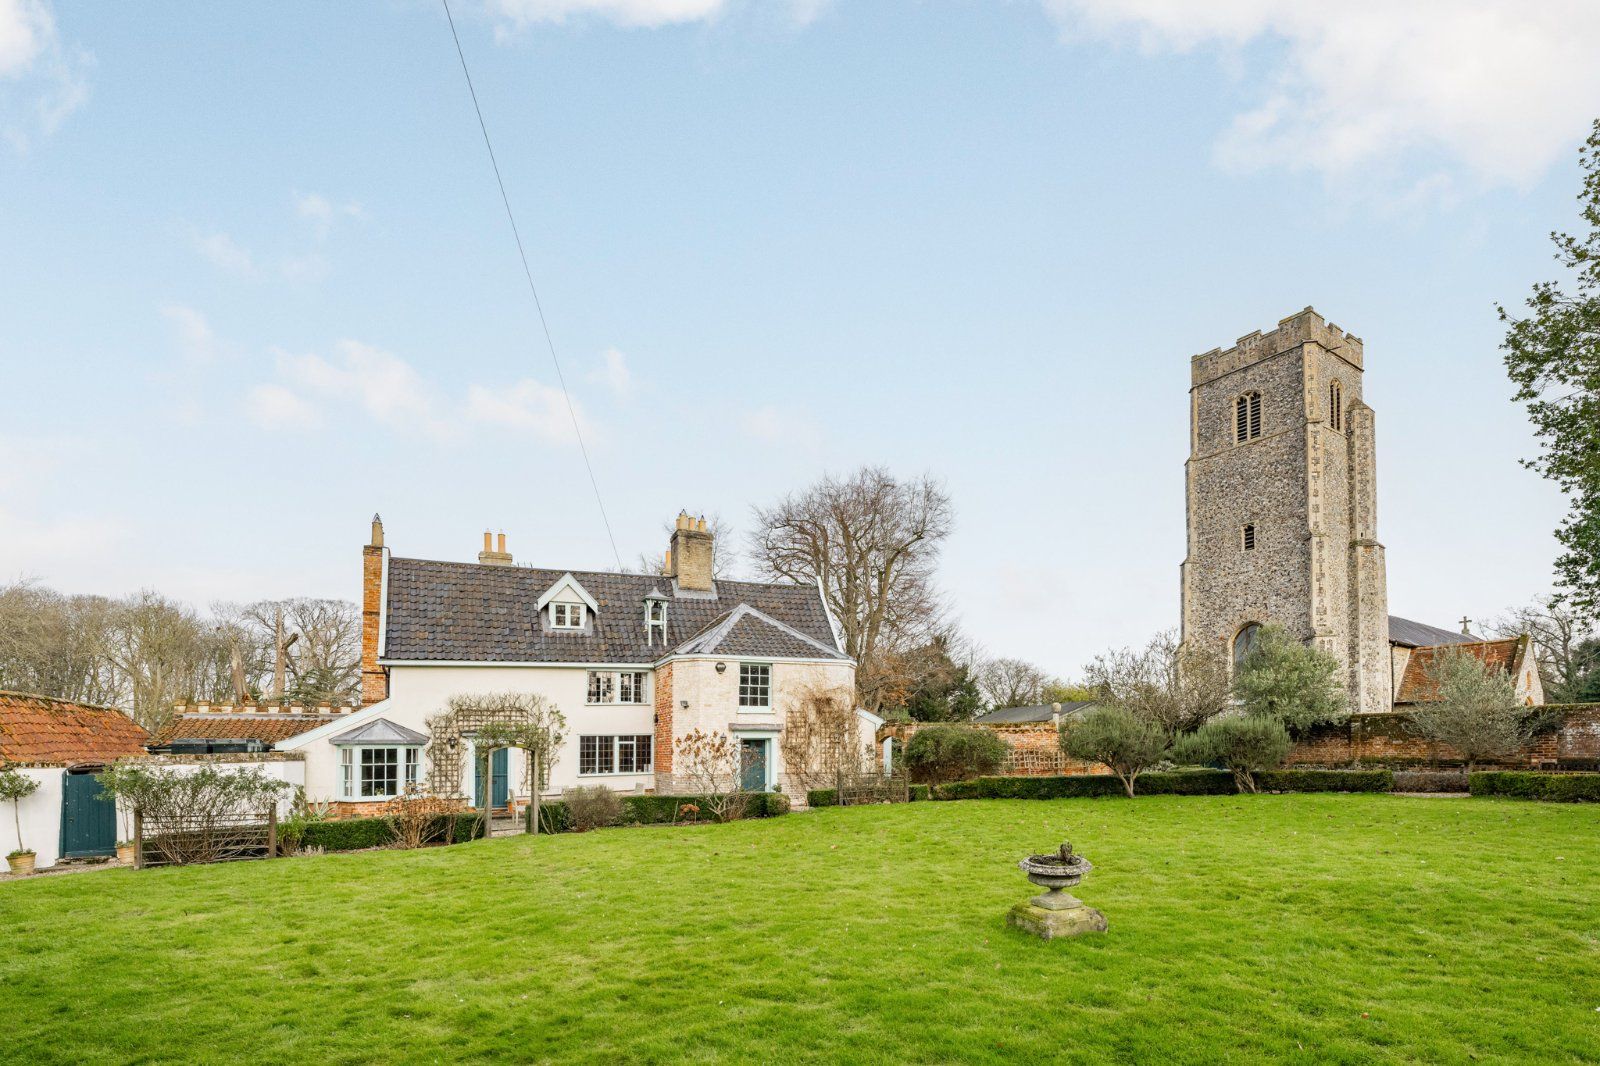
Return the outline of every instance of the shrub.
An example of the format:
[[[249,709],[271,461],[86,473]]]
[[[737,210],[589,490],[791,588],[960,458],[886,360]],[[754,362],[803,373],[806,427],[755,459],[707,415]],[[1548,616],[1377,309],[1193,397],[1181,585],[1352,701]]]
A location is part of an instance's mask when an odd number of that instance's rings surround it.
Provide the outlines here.
[[[1261,771],[1255,774],[1258,790],[1272,792],[1358,792],[1377,793],[1393,791],[1395,774],[1387,770],[1282,769]]]
[[[1523,771],[1472,772],[1469,776],[1469,788],[1472,796],[1494,796],[1562,802],[1600,802],[1600,774],[1566,774]]]
[[[20,822],[20,801],[33,793],[39,788],[39,782],[14,769],[0,769],[0,800],[9,801],[12,805],[18,843],[18,848],[9,853],[8,857],[35,854],[23,844]]]
[[[1394,772],[1394,791],[1404,793],[1468,792],[1468,776],[1464,771],[1422,770],[1403,770]]]
[[[679,813],[685,804],[701,807],[704,797],[651,795],[619,795],[621,811],[617,821],[611,824],[634,825],[669,824],[685,820]],[[541,803],[541,833],[557,833],[570,831],[575,828],[572,812],[568,802],[573,790],[565,793],[562,801],[546,801]],[[767,818],[787,814],[791,808],[787,796],[779,793],[748,793],[744,816],[754,818]],[[525,816],[531,825],[531,806]]]
[[[1004,761],[1007,749],[1005,743],[991,730],[981,727],[937,725],[920,729],[912,735],[905,748],[904,759],[913,776],[926,783],[950,782],[979,776],[997,771]]]
[[[1140,775],[1161,760],[1169,745],[1168,737],[1160,726],[1117,705],[1095,709],[1079,720],[1064,722],[1061,728],[1060,741],[1062,748],[1068,755],[1081,760],[1103,763],[1113,770],[1130,798],[1135,794],[1135,785]]]
[[[396,839],[393,819],[386,817],[372,817],[310,822],[305,825],[300,844],[303,849],[319,848],[325,851],[350,851],[392,846]],[[422,838],[427,843],[462,842],[483,836],[483,819],[477,811],[463,811],[437,817]]]
[[[1255,773],[1275,769],[1287,758],[1292,744],[1287,728],[1276,718],[1235,716],[1208,721],[1191,734],[1180,739],[1173,756],[1183,762],[1219,764],[1232,772],[1238,792],[1257,792]]]
[[[610,789],[603,786],[570,788],[563,792],[563,800],[569,812],[571,829],[580,832],[616,825],[623,816],[623,799]]]

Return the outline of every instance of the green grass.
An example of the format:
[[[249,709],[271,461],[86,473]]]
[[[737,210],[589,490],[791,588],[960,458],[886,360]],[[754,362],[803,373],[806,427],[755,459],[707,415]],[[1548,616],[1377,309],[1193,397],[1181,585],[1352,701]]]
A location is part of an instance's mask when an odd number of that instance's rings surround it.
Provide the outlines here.
[[[1507,801],[1365,796],[1267,796],[972,802],[827,810],[761,822],[484,841],[450,848],[50,878],[0,885],[0,1013],[6,1061],[456,1061],[500,1056],[549,1061],[926,1062],[1010,1061],[1600,1062],[1600,808]],[[1014,862],[1069,837],[1097,865],[1078,893],[1109,916],[1109,934],[1046,944],[1002,927],[1004,910],[1030,892]]]

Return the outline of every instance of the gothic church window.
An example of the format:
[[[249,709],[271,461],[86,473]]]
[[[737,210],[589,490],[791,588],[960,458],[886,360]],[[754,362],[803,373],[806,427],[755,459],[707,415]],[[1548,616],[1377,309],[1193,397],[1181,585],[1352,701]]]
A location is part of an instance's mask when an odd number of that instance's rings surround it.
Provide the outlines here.
[[[1238,670],[1255,648],[1259,640],[1261,627],[1258,623],[1250,622],[1241,628],[1235,636],[1233,643],[1232,658],[1234,669]]]
[[[1339,381],[1332,381],[1329,388],[1329,419],[1331,427],[1336,431],[1343,432],[1343,414],[1342,389]]]
[[[1262,432],[1261,409],[1261,396],[1259,392],[1251,392],[1235,398],[1235,432],[1236,444],[1259,438]]]

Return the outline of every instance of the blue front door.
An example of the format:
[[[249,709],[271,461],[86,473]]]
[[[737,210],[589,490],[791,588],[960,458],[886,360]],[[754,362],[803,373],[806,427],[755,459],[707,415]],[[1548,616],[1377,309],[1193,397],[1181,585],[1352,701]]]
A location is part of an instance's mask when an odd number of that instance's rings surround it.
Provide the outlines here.
[[[61,853],[65,858],[114,855],[117,836],[116,813],[114,801],[102,791],[100,784],[94,775],[69,773],[62,776],[63,794],[62,802]]]
[[[741,786],[745,791],[764,792],[767,786],[767,751],[770,742],[766,739],[743,738],[741,742]]]
[[[491,782],[490,801],[492,807],[505,807],[509,799],[509,749],[501,748],[494,750],[490,757],[490,772]],[[482,758],[474,757],[474,795],[476,803],[481,806],[484,794],[483,769]]]

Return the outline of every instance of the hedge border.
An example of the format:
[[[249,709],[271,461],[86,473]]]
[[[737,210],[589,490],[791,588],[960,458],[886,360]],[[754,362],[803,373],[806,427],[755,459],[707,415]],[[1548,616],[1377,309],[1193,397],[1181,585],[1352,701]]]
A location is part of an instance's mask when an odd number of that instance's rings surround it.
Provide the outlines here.
[[[1469,774],[1469,791],[1473,797],[1494,797],[1539,800],[1553,802],[1600,802],[1600,773],[1549,773],[1530,771],[1480,771]]]
[[[1363,770],[1282,769],[1256,772],[1255,776],[1258,790],[1272,792],[1338,792],[1371,793],[1392,792],[1394,788],[1394,773],[1388,769]]]
[[[818,789],[807,791],[807,803],[809,807],[816,808],[837,806],[837,789]],[[924,784],[913,784],[908,787],[909,798],[911,802],[927,801],[931,798],[930,791],[931,786]]]
[[[299,846],[303,848],[318,847],[330,852],[351,851],[390,846],[396,842],[392,818],[386,816],[319,821],[306,824]],[[425,842],[438,843],[446,837],[446,827],[450,818],[455,821],[453,841],[460,842],[484,836],[481,814],[474,810],[440,817],[424,836]]]
[[[651,795],[626,795],[622,797],[623,814],[618,824],[623,826],[669,824],[687,820],[678,818],[679,809],[687,803],[703,807],[708,802],[705,796],[667,796]],[[757,819],[775,817],[790,813],[789,798],[781,793],[756,793],[751,796],[744,817]],[[566,804],[558,799],[540,803],[540,831],[544,833],[558,833],[571,831],[571,817]],[[530,805],[524,817],[526,828],[532,828],[532,809]],[[701,818],[692,821],[705,821],[709,819]]]

